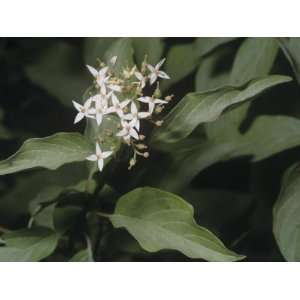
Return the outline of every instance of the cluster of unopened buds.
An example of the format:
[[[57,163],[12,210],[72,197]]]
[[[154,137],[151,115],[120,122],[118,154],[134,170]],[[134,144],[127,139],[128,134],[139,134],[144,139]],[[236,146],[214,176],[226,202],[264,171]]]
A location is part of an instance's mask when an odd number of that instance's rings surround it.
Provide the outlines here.
[[[96,94],[92,95],[82,104],[73,101],[74,106],[78,112],[73,123],[77,123],[85,118],[94,119],[99,127],[108,114],[112,114],[116,115],[120,123],[119,130],[115,135],[123,139],[126,144],[132,146],[133,150],[133,156],[130,160],[129,165],[129,169],[133,167],[136,163],[137,154],[147,158],[149,153],[145,144],[141,142],[145,139],[144,135],[140,134],[141,126],[141,120],[147,120],[159,127],[163,124],[161,120],[153,120],[154,116],[161,112],[165,104],[172,99],[172,95],[160,100],[160,92],[158,78],[168,79],[170,78],[165,72],[160,70],[165,60],[164,58],[154,66],[148,64],[145,58],[139,71],[136,65],[131,68],[127,67],[120,71],[116,74],[114,68],[118,59],[115,55],[109,61],[107,65],[101,62],[99,70],[87,65],[88,69],[94,78],[94,82]],[[96,141],[96,152],[85,159],[97,162],[99,170],[102,171],[104,164],[104,160],[113,154],[113,151],[102,151],[99,142]],[[156,83],[152,96],[146,96],[143,91],[147,87],[150,89]]]

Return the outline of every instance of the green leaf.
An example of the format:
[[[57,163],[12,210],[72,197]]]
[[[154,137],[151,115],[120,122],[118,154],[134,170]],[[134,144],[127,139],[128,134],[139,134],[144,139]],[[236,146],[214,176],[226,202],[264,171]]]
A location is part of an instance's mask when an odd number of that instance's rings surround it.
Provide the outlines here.
[[[300,205],[299,201],[300,189],[300,178],[299,165],[294,165],[285,173],[281,188],[280,193],[273,209],[273,230],[275,238],[282,254],[287,261],[300,261],[300,226],[299,228],[300,220]]]
[[[84,45],[84,60],[86,64],[94,66],[98,58],[99,59],[103,59],[104,55],[107,50],[112,44],[114,42],[118,39],[114,37],[105,37],[101,38],[97,37],[87,37],[89,38],[85,38]]]
[[[114,65],[113,69],[117,74],[121,72],[125,67],[132,67],[134,64],[133,57],[134,51],[133,53],[132,39],[130,38],[120,38],[113,43],[105,53],[104,58],[104,59],[107,63],[112,57],[117,56],[117,60],[115,65]]]
[[[51,136],[43,138],[36,138],[27,140],[15,154],[0,162],[0,175],[8,174],[36,167],[44,167],[52,170],[56,169],[64,164],[79,161],[83,161],[89,155],[95,151],[92,146],[80,133],[58,133]]]
[[[194,43],[188,43],[190,44],[177,45],[173,46],[168,52],[164,68],[166,72],[170,77],[170,79],[161,81],[161,86],[162,90],[166,90],[172,85],[178,82],[184,78],[192,72],[197,66],[198,59]]]
[[[196,50],[198,56],[203,56],[208,54],[220,46],[237,39],[236,37],[200,37],[202,38],[197,38],[195,42],[195,52]]]
[[[163,126],[154,131],[152,142],[159,143],[174,143],[188,136],[199,124],[214,121],[220,116],[225,109],[235,104],[251,99],[267,89],[271,87],[291,80],[291,77],[277,75],[274,75],[250,81],[249,83],[240,87],[227,87],[214,91],[191,93],[185,96],[174,108],[167,116]]]
[[[231,64],[224,66],[224,62],[227,62],[233,60],[233,56],[234,54],[231,48],[225,47],[221,47],[223,48],[218,49],[212,53],[206,56],[201,58],[199,66],[196,74],[195,83],[195,87],[196,91],[206,91],[216,89],[225,86],[229,84],[229,79],[231,68]]]
[[[70,45],[63,42],[58,42],[49,47],[48,47],[46,51],[31,64],[26,67],[25,71],[30,80],[43,88],[56,98],[63,104],[68,106],[72,106],[72,100],[80,97],[88,87],[90,79],[87,71],[81,59],[80,55],[73,46]]]
[[[136,63],[137,63],[138,67],[140,67],[145,57],[146,54],[147,58],[147,62],[151,64],[157,64],[159,61],[162,55],[164,48],[164,44],[162,40],[162,38],[156,37],[138,37],[136,38],[132,38]]]
[[[88,249],[84,249],[82,250],[81,250],[74,255],[69,261],[70,262],[89,262],[93,260],[90,260],[89,250]]]
[[[291,38],[279,38],[278,40],[281,48],[283,52],[287,58],[292,67],[297,79],[298,83],[300,83],[300,38],[298,37],[295,37]]]
[[[191,258],[201,258],[210,261],[234,261],[243,259],[243,256],[238,255],[226,248],[221,241],[210,232],[196,223],[193,218],[194,212],[193,207],[178,196],[167,192],[152,188],[144,188],[136,189],[126,194],[119,199],[114,214],[109,217],[115,228],[124,227],[137,239],[142,248],[150,252],[155,252],[164,249],[171,249],[179,251]]]
[[[54,171],[46,170],[37,171],[32,174],[21,174],[17,176],[14,188],[9,190],[5,195],[1,196],[0,201],[0,218],[4,223],[15,222],[21,216],[29,214],[29,204],[45,187],[54,186],[58,186],[63,187],[75,185],[80,179],[88,177],[87,169],[83,163],[72,163],[63,166]]]
[[[278,44],[275,38],[265,38],[259,37],[257,38],[248,38],[243,42],[236,55],[232,70],[230,77],[230,83],[233,85],[240,85],[245,83],[252,79],[266,75],[269,73],[273,65],[275,59],[278,52]]]
[[[161,175],[158,186],[171,191],[178,192],[186,186],[200,171],[217,162],[231,159],[235,157],[244,156],[252,156],[252,161],[259,161],[285,150],[300,145],[300,138],[299,134],[300,126],[300,121],[295,118],[284,116],[260,116],[254,122],[250,128],[242,135],[238,130],[234,133],[230,127],[225,127],[223,132],[218,132],[218,136],[208,131],[209,135],[209,139],[202,139],[198,137],[191,137],[192,141],[189,145],[186,142],[174,144],[172,153],[173,161],[170,165],[169,169],[164,169],[164,174],[168,174],[168,176]],[[225,124],[227,118],[232,118],[227,114],[235,112],[231,111],[223,116]],[[225,132],[226,129],[231,132]]]
[[[59,239],[59,235],[50,230],[41,227],[37,227],[32,229],[25,229],[11,232],[7,233],[3,236],[6,245],[0,248],[0,261],[5,262],[30,262],[39,261],[49,256],[55,249],[57,245]]]

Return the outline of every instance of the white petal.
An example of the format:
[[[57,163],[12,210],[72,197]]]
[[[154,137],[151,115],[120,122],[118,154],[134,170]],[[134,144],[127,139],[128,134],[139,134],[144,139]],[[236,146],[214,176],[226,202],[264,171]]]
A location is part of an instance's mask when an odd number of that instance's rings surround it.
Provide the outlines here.
[[[138,133],[134,130],[136,129],[131,128],[129,132],[130,136],[131,136],[136,139],[138,140],[139,138]]]
[[[80,112],[76,115],[74,122],[74,124],[75,124],[82,120],[85,116],[85,114]]]
[[[98,71],[94,68],[88,65],[86,65],[86,66],[90,72],[94,77],[97,77],[98,75]]]
[[[102,67],[104,68],[100,69],[99,73],[100,77],[102,77],[103,80],[105,76],[108,69],[108,67]]]
[[[162,66],[166,59],[164,57],[155,67],[156,70],[160,69],[161,65]]]
[[[88,110],[88,114],[93,115],[97,114],[96,113],[96,109],[95,108],[91,108]]]
[[[155,99],[154,102],[156,104],[163,104],[167,103],[167,101],[159,99]]]
[[[133,102],[131,104],[131,112],[132,114],[136,114],[138,112],[136,104]]]
[[[98,80],[97,82],[100,87],[100,91],[102,95],[106,95],[106,88],[105,84],[101,81],[99,82]]]
[[[118,85],[114,85],[110,84],[112,85],[108,85],[108,88],[112,90],[117,92],[121,92],[122,88]]]
[[[126,129],[122,129],[121,131],[116,134],[116,136],[123,136],[127,135],[127,130]]]
[[[149,77],[150,79],[150,85],[152,85],[157,79],[157,74],[155,73],[151,73]]]
[[[138,112],[138,117],[142,119],[145,118],[149,117],[150,115],[150,113],[148,112],[140,112],[139,114]]]
[[[115,64],[117,60],[117,56],[113,56],[110,60],[110,62],[113,66]]]
[[[135,72],[134,74],[139,81],[142,81],[144,79],[143,76],[140,72]]]
[[[72,101],[73,104],[77,111],[82,111],[80,110],[84,107],[82,105],[74,101]]]
[[[152,71],[152,73],[155,72],[155,69],[152,65],[148,64],[147,65],[147,66],[151,73]]]
[[[85,101],[84,106],[85,109],[89,109],[92,103],[93,99],[91,96],[90,98],[89,98]]]
[[[122,107],[123,108],[127,106],[130,102],[130,100],[128,99],[123,101],[120,103],[121,108]]]
[[[149,113],[152,114],[154,110],[155,104],[153,103],[149,103]]]
[[[102,119],[103,117],[101,113],[97,113],[96,116],[96,121],[99,127],[100,123],[101,125]]]
[[[103,159],[99,159],[98,162],[98,167],[101,172],[103,169],[104,163]]]
[[[122,110],[123,109],[117,109],[116,112],[120,118],[123,118],[124,114]]]
[[[119,101],[117,97],[116,97],[113,93],[111,97],[113,105],[116,106],[119,104]]]
[[[136,119],[135,127],[137,130],[138,132],[140,129],[140,120]]]
[[[144,97],[141,97],[137,99],[139,101],[145,103],[149,103],[150,97],[148,96]]]
[[[165,72],[161,71],[159,71],[158,76],[164,79],[170,79],[170,78]]]
[[[86,160],[93,161],[97,161],[97,156],[94,154],[91,155],[87,157],[86,156]]]
[[[106,114],[108,114],[116,112],[116,110],[114,106],[110,106],[112,107],[108,107],[106,110]]]
[[[107,152],[102,152],[102,158],[104,159],[110,156],[113,152],[111,151],[105,151]]]
[[[123,119],[128,120],[132,120],[133,119],[133,115],[130,113],[125,115],[124,114]]]

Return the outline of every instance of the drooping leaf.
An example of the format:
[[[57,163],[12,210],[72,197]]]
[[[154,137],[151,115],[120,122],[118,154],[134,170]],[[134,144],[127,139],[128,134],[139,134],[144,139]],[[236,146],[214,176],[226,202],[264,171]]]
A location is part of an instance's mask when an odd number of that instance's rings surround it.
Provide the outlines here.
[[[199,225],[195,222],[193,217],[194,213],[192,206],[176,195],[167,192],[152,188],[138,188],[126,194],[119,199],[114,214],[109,217],[113,224],[116,228],[125,227],[137,240],[142,248],[150,252],[155,252],[164,249],[171,249],[179,251],[191,258],[201,258],[210,261],[234,261],[244,258],[227,249],[220,240],[209,231]]]
[[[88,72],[85,67],[83,62],[81,62],[80,52],[79,54],[75,48],[63,42],[58,42],[47,48],[44,53],[31,64],[27,66],[25,70],[27,75],[30,79],[32,81],[43,88],[65,105],[72,106],[72,100],[80,98],[88,86],[90,80]]]
[[[161,175],[160,181],[157,186],[174,192],[178,192],[188,184],[200,171],[217,162],[231,159],[235,157],[244,156],[252,156],[252,161],[259,161],[285,150],[292,148],[300,144],[299,132],[300,128],[300,121],[295,118],[284,116],[260,116],[254,122],[250,128],[242,135],[239,131],[226,133],[225,131],[219,135],[213,135],[212,132],[209,140],[193,137],[199,142],[194,141],[190,144],[184,145],[174,144],[172,156],[173,160],[168,169],[163,170],[168,176]]]
[[[199,37],[201,38],[197,38],[195,42],[195,52],[196,50],[198,56],[203,56],[208,54],[212,51],[218,47],[234,40],[238,38],[234,37]]]
[[[281,48],[291,65],[297,79],[298,83],[300,83],[300,38],[298,37],[293,37],[289,38],[280,38],[278,39]]]
[[[95,151],[92,146],[80,133],[59,133],[48,137],[42,138],[36,138],[27,140],[15,154],[0,162],[0,175],[8,174],[36,167],[44,167],[53,170],[67,163],[83,161],[89,155]]]
[[[45,187],[54,186],[59,186],[63,189],[67,186],[71,187],[83,178],[87,178],[88,175],[87,170],[83,163],[74,163],[72,164],[65,165],[54,171],[46,170],[37,171],[32,174],[20,174],[17,178],[14,188],[0,198],[0,217],[3,223],[13,222],[21,216],[29,214],[29,204]]]
[[[85,63],[92,66],[96,64],[98,58],[99,60],[103,59],[104,55],[107,50],[112,44],[114,42],[118,39],[114,37],[87,37],[89,38],[85,38],[84,45],[84,59]]]
[[[158,128],[153,135],[152,142],[174,143],[188,136],[199,124],[214,121],[220,116],[225,109],[235,104],[251,99],[267,89],[273,86],[290,81],[290,77],[278,75],[273,75],[262,78],[253,80],[246,84],[240,87],[226,87],[215,91],[191,93],[185,96],[174,108],[167,116],[162,127]]]
[[[299,241],[300,233],[300,205],[299,201],[300,187],[300,176],[299,165],[294,165],[285,173],[281,188],[281,190],[273,210],[273,230],[275,238],[282,254],[287,261],[300,261],[300,239]]]
[[[173,46],[168,52],[164,68],[166,72],[170,77],[170,79],[161,81],[161,86],[162,90],[166,90],[172,85],[184,78],[192,72],[197,66],[198,58],[195,47],[194,43],[188,43],[190,44],[177,45]]]
[[[7,233],[3,236],[5,242],[5,246],[0,247],[0,261],[5,262],[30,262],[39,261],[45,258],[51,254],[55,249],[57,245],[59,239],[59,235],[51,230],[40,227],[36,227],[36,228],[20,230]]]
[[[151,64],[155,64],[158,63],[161,58],[163,52],[164,46],[164,44],[162,38],[156,37],[138,37],[136,38],[132,38],[136,63],[137,63],[138,67],[140,67],[145,57],[146,54],[147,58],[147,62]]]

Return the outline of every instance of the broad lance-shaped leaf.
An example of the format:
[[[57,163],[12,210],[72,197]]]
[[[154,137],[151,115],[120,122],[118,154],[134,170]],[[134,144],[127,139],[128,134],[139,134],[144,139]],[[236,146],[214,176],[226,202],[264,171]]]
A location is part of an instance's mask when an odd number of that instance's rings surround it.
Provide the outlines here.
[[[273,210],[273,230],[275,238],[282,254],[287,261],[300,261],[300,226],[299,228],[300,220],[300,204],[299,200],[300,194],[300,170],[298,164],[291,167],[284,176],[280,193]]]
[[[218,135],[208,130],[209,138],[208,140],[197,137],[190,137],[194,140],[189,144],[184,141],[174,144],[174,151],[171,151],[173,160],[168,169],[161,170],[160,179],[156,185],[160,187],[174,192],[178,192],[183,188],[202,170],[216,162],[230,159],[241,156],[252,156],[252,161],[259,161],[287,149],[300,145],[300,121],[295,118],[284,116],[260,116],[254,122],[250,128],[242,135],[239,131],[233,132],[231,127],[227,127],[228,131],[221,132],[217,131]],[[233,111],[228,113],[235,113]]]
[[[32,262],[39,261],[45,258],[51,254],[55,249],[57,245],[60,235],[56,233],[51,230],[41,227],[38,227],[30,229],[24,229],[7,233],[2,236],[6,246],[0,246],[0,262]]]
[[[94,152],[93,146],[85,137],[78,133],[59,133],[48,137],[42,138],[35,138],[27,140],[15,154],[0,162],[0,175],[8,174],[36,167],[42,167],[50,169],[55,169],[67,163],[82,161],[89,155]]]
[[[188,136],[199,124],[216,120],[226,108],[233,105],[250,99],[271,87],[291,80],[289,76],[273,75],[262,78],[253,80],[241,87],[226,87],[214,91],[191,93],[184,97],[167,116],[163,126],[157,129],[154,133],[152,141],[156,143],[160,142],[169,143],[174,143]]]
[[[194,212],[193,207],[181,198],[173,194],[153,188],[146,187],[144,188],[138,188],[121,197],[117,203],[114,214],[109,217],[115,228],[124,227],[137,239],[142,248],[150,252],[155,252],[164,249],[178,250],[187,256],[195,259],[199,258],[211,261],[234,261],[243,259],[243,257],[227,249],[219,239],[209,231],[196,223],[193,216]]]

